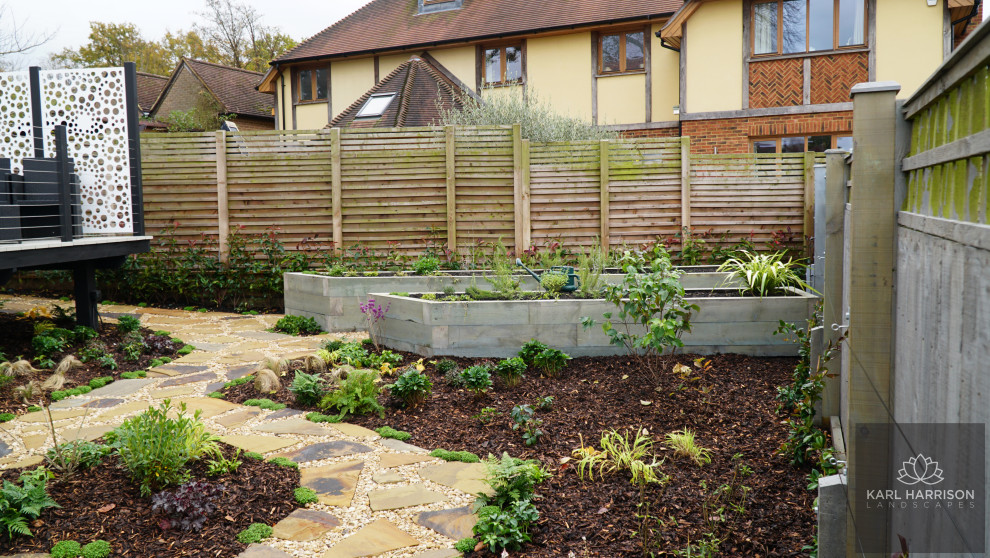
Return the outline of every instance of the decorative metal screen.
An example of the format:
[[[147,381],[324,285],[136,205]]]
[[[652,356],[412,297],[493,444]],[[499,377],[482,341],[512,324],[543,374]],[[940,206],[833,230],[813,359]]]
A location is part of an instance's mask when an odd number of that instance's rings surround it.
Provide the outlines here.
[[[69,155],[74,159],[75,172],[79,177],[82,200],[83,234],[131,233],[133,229],[125,77],[124,68],[94,69],[41,71],[40,75],[42,92],[43,122],[46,154],[54,154],[54,138],[52,131],[56,125],[65,125],[67,129]]]
[[[33,143],[30,86],[29,75],[27,71],[0,73],[0,131],[2,135],[0,139],[0,157],[11,159],[14,172],[21,173],[23,157],[33,157]]]

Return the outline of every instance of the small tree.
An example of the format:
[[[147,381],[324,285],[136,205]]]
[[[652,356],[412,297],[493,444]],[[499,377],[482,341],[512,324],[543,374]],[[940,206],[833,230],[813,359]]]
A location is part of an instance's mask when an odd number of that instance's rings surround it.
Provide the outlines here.
[[[219,129],[223,122],[233,119],[233,115],[222,113],[222,107],[216,99],[206,91],[200,91],[194,108],[187,111],[172,111],[165,119],[169,132],[214,131]]]
[[[579,119],[559,114],[547,103],[538,98],[535,92],[528,90],[526,99],[511,92],[503,94],[492,89],[486,89],[483,101],[465,96],[463,108],[449,107],[442,104],[438,106],[442,125],[475,126],[491,126],[520,124],[522,137],[538,142],[546,142],[611,139],[617,137],[615,133],[589,124]]]

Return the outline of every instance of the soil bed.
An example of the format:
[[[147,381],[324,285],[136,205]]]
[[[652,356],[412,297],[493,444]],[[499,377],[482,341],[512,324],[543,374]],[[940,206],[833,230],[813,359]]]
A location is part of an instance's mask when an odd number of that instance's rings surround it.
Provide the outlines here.
[[[254,522],[273,525],[297,508],[292,491],[299,485],[299,471],[244,457],[236,473],[207,478],[205,462],[197,462],[191,467],[192,479],[224,486],[214,501],[216,508],[200,531],[163,530],[159,523],[167,515],[152,512],[151,498],[141,497],[138,486],[130,481],[126,470],[115,457],[108,457],[102,464],[68,478],[56,477],[48,482],[48,491],[61,507],[46,509],[39,519],[31,523],[32,537],[19,537],[12,542],[3,530],[0,534],[0,554],[17,553],[46,553],[58,541],[72,539],[84,544],[100,538],[109,542],[114,556],[161,558],[182,557],[235,557],[247,547],[236,540],[236,535]],[[21,470],[0,471],[0,478],[15,481]],[[234,448],[220,443],[226,457],[234,456]]]
[[[814,521],[813,494],[806,490],[806,470],[796,469],[776,453],[788,435],[777,410],[776,387],[789,383],[796,358],[759,358],[736,355],[713,355],[709,370],[684,380],[671,372],[675,362],[693,367],[694,355],[664,356],[655,376],[629,357],[593,357],[572,359],[560,377],[551,380],[530,372],[520,385],[509,389],[497,379],[493,390],[478,400],[465,390],[449,386],[429,363],[426,371],[433,383],[433,392],[426,403],[414,409],[404,409],[384,392],[379,400],[387,407],[384,420],[375,416],[349,417],[345,420],[371,428],[387,425],[413,434],[408,442],[429,449],[467,450],[482,456],[508,451],[513,456],[540,460],[555,476],[538,489],[540,518],[532,533],[533,539],[517,556],[539,557],[582,556],[607,557],[638,557],[643,555],[641,538],[640,495],[625,472],[581,482],[567,458],[581,445],[596,447],[603,431],[646,429],[655,441],[654,452],[670,482],[666,488],[650,487],[646,493],[655,541],[649,547],[659,556],[672,556],[714,529],[724,538],[720,546],[723,556],[803,556],[802,547],[811,542]],[[735,481],[750,488],[743,514],[726,508],[724,522],[705,522],[702,506],[718,486],[731,482],[737,466],[745,464],[753,474]],[[530,404],[545,396],[553,396],[552,409],[537,412],[544,435],[532,448],[525,445],[519,432],[511,429],[510,411],[515,405]],[[673,454],[662,442],[666,434],[686,427],[696,431],[698,445],[712,450],[712,463],[701,467]],[[226,390],[226,400],[236,402],[263,396],[302,410],[318,410],[297,405],[289,389],[291,371],[276,394],[259,395],[249,383]],[[485,360],[452,358],[462,368]],[[406,363],[419,358],[406,353]]]
[[[65,389],[86,385],[95,377],[112,376],[115,380],[120,379],[121,373],[148,369],[152,359],[164,357],[172,359],[178,358],[177,351],[183,347],[166,336],[155,335],[151,329],[139,328],[147,348],[136,361],[129,361],[121,349],[124,337],[113,324],[105,323],[99,333],[99,337],[93,340],[101,342],[105,347],[107,352],[117,363],[117,369],[105,368],[94,360],[86,361],[81,368],[73,369],[66,373]],[[3,334],[0,346],[1,360],[8,359],[12,362],[21,358],[31,361],[37,367],[32,341],[35,324],[41,321],[52,321],[46,318],[22,319],[13,314],[0,312],[0,330]],[[30,380],[44,381],[53,372],[50,368],[33,373],[30,377],[19,377],[0,385],[0,412],[24,413],[29,405],[51,404],[50,393],[38,389],[33,397],[26,403],[15,396],[14,389]],[[50,356],[56,364],[66,355],[73,355],[81,359],[80,351],[87,343],[70,343],[62,350]],[[70,329],[76,326],[73,322],[58,325]]]

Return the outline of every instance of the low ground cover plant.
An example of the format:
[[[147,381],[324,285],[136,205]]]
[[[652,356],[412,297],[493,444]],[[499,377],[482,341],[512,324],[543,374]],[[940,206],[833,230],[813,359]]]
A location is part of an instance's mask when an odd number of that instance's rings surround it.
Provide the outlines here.
[[[321,409],[325,411],[336,410],[341,420],[348,415],[361,415],[371,413],[377,413],[380,417],[384,417],[384,408],[378,401],[380,389],[375,372],[367,370],[356,370],[340,381],[338,389],[327,394],[320,402]]]
[[[0,491],[0,527],[5,530],[9,539],[19,535],[24,536],[33,536],[29,527],[30,521],[37,519],[44,509],[59,506],[48,494],[47,483],[51,475],[44,467],[21,473],[17,483],[5,480]]]
[[[305,317],[293,315],[286,315],[278,320],[273,328],[274,331],[296,336],[303,335],[316,335],[322,333],[322,329],[313,317]]]
[[[428,376],[424,373],[425,368],[421,360],[407,368],[398,377],[395,382],[386,386],[392,395],[401,401],[407,407],[414,407],[425,402],[432,391],[432,383]]]
[[[493,553],[518,550],[522,544],[530,540],[529,528],[539,517],[539,513],[532,501],[536,498],[535,487],[550,477],[550,473],[541,467],[538,461],[517,459],[504,452],[500,459],[490,455],[485,461],[487,476],[486,482],[492,488],[492,494],[479,494],[476,504],[481,506],[478,510],[478,521],[473,529],[475,536]]]

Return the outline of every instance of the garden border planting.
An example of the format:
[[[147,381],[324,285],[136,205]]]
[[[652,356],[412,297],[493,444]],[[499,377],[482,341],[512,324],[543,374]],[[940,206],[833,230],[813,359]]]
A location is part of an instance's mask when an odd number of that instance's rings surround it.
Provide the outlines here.
[[[414,292],[439,292],[450,286],[460,292],[472,284],[472,277],[448,272],[435,275],[411,275],[336,277],[323,274],[301,273],[284,273],[284,298],[285,314],[312,317],[328,332],[343,332],[367,329],[366,319],[359,306],[366,302],[371,293]],[[728,278],[730,273],[711,271],[692,271],[692,269],[710,269],[715,266],[687,266],[676,268],[684,272],[679,279],[686,289],[709,289],[738,286]],[[522,290],[533,291],[541,289],[536,280],[528,275],[517,275]],[[493,288],[485,278],[485,274],[492,275],[492,271],[479,271],[474,275],[477,288],[489,290]],[[604,283],[613,284],[621,282],[625,274],[609,273],[601,276]]]
[[[424,356],[497,357],[513,357],[524,342],[536,338],[573,356],[602,356],[623,354],[626,349],[611,344],[600,326],[603,313],[616,311],[616,306],[601,299],[482,301],[441,302],[384,293],[371,293],[372,297],[389,310],[385,313],[381,342],[390,349],[413,352]],[[792,289],[792,296],[744,297],[710,297],[692,298],[689,290],[685,301],[701,307],[691,318],[692,331],[681,336],[685,346],[679,352],[700,354],[735,353],[756,356],[797,356],[797,344],[783,335],[774,335],[780,320],[801,325],[813,312],[818,296]],[[582,325],[582,317],[594,318],[596,324],[588,329]]]

